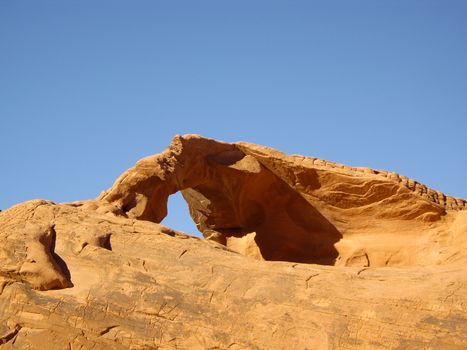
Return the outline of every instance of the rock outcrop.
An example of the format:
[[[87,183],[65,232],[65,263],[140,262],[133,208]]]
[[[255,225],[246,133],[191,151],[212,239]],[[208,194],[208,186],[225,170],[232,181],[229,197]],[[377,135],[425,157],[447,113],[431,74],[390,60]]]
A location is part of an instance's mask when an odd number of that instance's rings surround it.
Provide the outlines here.
[[[354,168],[309,157],[285,155],[273,149],[242,142],[230,144],[191,135],[176,137],[164,153],[143,159],[121,176],[112,187],[94,200],[59,204],[42,200],[26,201],[0,213],[0,348],[11,349],[462,349],[467,348],[467,206],[465,200],[450,197],[394,173],[363,168]],[[159,224],[167,214],[167,198],[180,190],[189,206],[191,216],[206,240],[190,236]]]
[[[180,190],[189,205],[191,215],[197,226],[206,238],[214,240],[240,253],[262,259],[346,266],[402,266],[438,264],[466,258],[459,251],[458,232],[447,234],[466,204],[464,200],[446,196],[414,181],[390,172],[348,167],[339,164],[301,156],[288,156],[269,148],[246,143],[229,144],[194,136],[177,137],[165,152],[139,161],[136,166],[123,174],[111,189],[100,196],[100,200],[114,204],[125,216],[159,223],[167,214],[167,197]]]

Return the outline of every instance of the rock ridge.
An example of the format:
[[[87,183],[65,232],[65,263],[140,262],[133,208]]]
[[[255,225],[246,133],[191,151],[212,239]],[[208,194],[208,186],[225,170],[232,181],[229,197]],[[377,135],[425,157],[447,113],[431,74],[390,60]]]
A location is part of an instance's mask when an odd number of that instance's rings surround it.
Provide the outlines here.
[[[415,180],[391,171],[373,169],[366,167],[354,167],[318,158],[297,155],[288,156],[294,160],[287,163],[292,166],[297,162],[306,166],[311,165],[317,168],[321,169],[341,171],[353,176],[367,176],[372,174],[378,177],[385,178],[400,184],[415,193],[426,199],[443,207],[447,210],[467,210],[467,201],[461,198],[447,195],[440,191],[435,190]],[[238,142],[237,145],[248,154],[249,145],[254,148],[254,145],[244,142]],[[285,154],[281,154],[281,158],[285,156]],[[281,153],[275,150],[273,151]]]

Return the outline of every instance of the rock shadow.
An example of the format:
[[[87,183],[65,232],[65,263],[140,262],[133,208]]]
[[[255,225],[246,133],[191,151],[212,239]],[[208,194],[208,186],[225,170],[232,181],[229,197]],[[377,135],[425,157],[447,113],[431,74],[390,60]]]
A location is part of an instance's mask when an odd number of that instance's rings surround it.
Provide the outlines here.
[[[57,235],[54,227],[52,227],[52,233],[50,251],[52,257],[57,265],[60,269],[64,276],[68,281],[70,285],[69,287],[73,287],[74,286],[71,279],[71,273],[65,261],[55,252],[56,242],[56,237]]]
[[[273,261],[282,261],[326,265],[334,265],[339,253],[334,245],[343,237],[338,229],[319,212],[314,206],[287,184],[276,177],[276,181],[266,190],[255,206],[257,213],[260,212],[261,221],[253,226],[218,229],[226,238],[234,236],[240,238],[246,233],[256,232],[254,240],[263,259]]]
[[[237,185],[234,189],[223,187],[223,181],[213,181],[209,186],[204,184],[182,191],[183,196],[189,205],[191,216],[206,238],[212,238],[222,244],[229,246],[229,238],[241,239],[245,237],[245,241],[239,244],[244,248],[248,245],[256,245],[261,255],[265,260],[282,261],[328,265],[334,265],[339,253],[334,245],[343,237],[338,229],[309,202],[293,188],[269,170],[262,167],[261,173],[247,176],[236,173],[236,181],[229,182]],[[244,236],[255,233],[254,242]],[[245,253],[248,249],[240,252]]]
[[[334,225],[330,222],[314,207],[304,198],[291,188],[266,216],[265,221],[255,229],[256,234],[255,241],[262,255],[265,260],[282,261],[327,265],[333,265],[340,254],[334,246],[343,236]]]

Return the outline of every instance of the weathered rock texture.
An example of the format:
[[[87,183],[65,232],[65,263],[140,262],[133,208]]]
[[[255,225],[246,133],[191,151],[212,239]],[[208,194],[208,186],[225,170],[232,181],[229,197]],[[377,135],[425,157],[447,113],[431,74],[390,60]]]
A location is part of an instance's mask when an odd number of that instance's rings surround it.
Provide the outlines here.
[[[464,230],[448,233],[467,204],[464,200],[448,197],[414,181],[390,172],[351,167],[302,156],[288,156],[269,148],[246,143],[228,144],[194,136],[177,137],[164,153],[140,160],[136,166],[123,174],[111,189],[100,196],[101,200],[110,202],[130,218],[159,222],[167,215],[167,197],[180,190],[189,205],[192,218],[206,238],[213,239],[240,253],[263,259],[346,266],[408,266],[446,263],[466,258],[467,254],[460,254],[461,245],[467,247]]]
[[[169,148],[161,154],[143,159],[119,178],[113,187],[94,200],[61,204],[40,200],[20,204],[0,213],[0,347],[7,349],[467,349],[467,208],[464,200],[447,196],[394,173],[349,167],[313,158],[286,155],[268,148],[246,143],[228,144],[191,135],[175,138]],[[189,236],[158,224],[167,215],[167,197],[180,190],[189,205],[191,216],[207,240]]]

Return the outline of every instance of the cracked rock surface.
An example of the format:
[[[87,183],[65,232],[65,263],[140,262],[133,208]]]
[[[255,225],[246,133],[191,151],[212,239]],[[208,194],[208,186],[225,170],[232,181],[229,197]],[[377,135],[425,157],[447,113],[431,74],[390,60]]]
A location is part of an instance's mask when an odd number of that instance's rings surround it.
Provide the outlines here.
[[[176,136],[164,153],[143,159],[121,176],[112,187],[94,200],[57,204],[43,199],[22,203],[0,213],[0,349],[467,349],[467,213],[465,200],[447,196],[395,173],[350,167],[304,156],[288,156],[268,148],[246,143],[229,144],[192,135]],[[167,197],[180,190],[189,205],[191,216],[206,239],[190,236],[159,224],[167,213]]]

